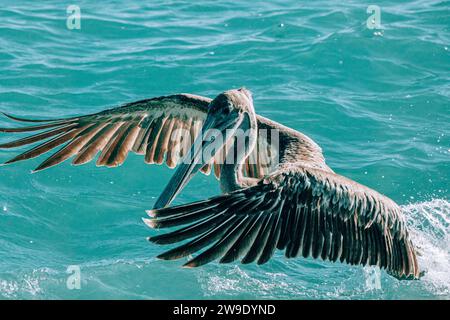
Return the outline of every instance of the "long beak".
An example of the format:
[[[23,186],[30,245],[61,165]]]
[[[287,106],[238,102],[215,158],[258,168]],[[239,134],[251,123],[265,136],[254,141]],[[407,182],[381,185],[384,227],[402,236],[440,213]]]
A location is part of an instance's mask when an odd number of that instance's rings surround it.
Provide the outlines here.
[[[227,136],[227,130],[235,131],[239,125],[241,121],[239,117],[231,117],[220,123],[218,123],[216,118],[209,113],[202,128],[202,132],[196,139],[189,153],[187,153],[166,187],[154,205],[153,209],[157,209],[165,207],[171,203],[176,196],[186,185],[197,172],[206,164],[210,162],[215,155],[223,146],[226,142],[224,138]],[[210,150],[214,150],[214,154],[205,155],[203,151],[206,148],[210,148]],[[221,139],[214,139],[213,136],[217,135],[217,131],[220,131]]]

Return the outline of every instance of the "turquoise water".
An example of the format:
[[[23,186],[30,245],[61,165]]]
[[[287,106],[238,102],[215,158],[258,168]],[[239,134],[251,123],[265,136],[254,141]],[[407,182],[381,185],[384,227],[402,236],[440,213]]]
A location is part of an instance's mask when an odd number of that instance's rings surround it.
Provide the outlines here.
[[[293,299],[450,299],[450,204],[449,187],[450,163],[450,1],[376,1],[381,11],[381,30],[367,29],[367,4],[356,1],[316,1],[309,5],[293,0],[263,2],[199,1],[152,1],[148,4],[137,1],[95,3],[91,1],[47,1],[44,5],[32,0],[16,2],[0,0],[0,110],[18,115],[34,117],[60,117],[91,113],[123,103],[150,97],[181,92],[189,92],[212,97],[224,90],[244,86],[253,91],[257,112],[306,133],[322,146],[329,165],[338,172],[376,189],[392,198],[402,206],[413,234],[413,239],[421,248],[420,264],[428,271],[422,281],[400,282],[381,271],[305,259],[287,260],[280,253],[265,266],[219,265],[214,263],[193,271],[180,268],[181,262],[158,261],[154,257],[163,250],[144,239],[152,233],[140,220],[151,207],[173,172],[165,167],[145,165],[141,156],[131,155],[122,167],[114,169],[98,168],[92,163],[78,168],[65,164],[37,174],[29,174],[42,158],[0,168],[0,298],[53,299],[71,298],[182,299],[276,298]],[[197,176],[175,202],[182,203],[204,198],[220,191],[213,177]],[[81,30],[69,30],[66,26],[66,7],[75,3],[81,8]],[[66,285],[69,265],[79,266],[81,274],[81,289],[69,290]],[[0,161],[6,161],[18,152],[13,150],[0,150]],[[0,126],[12,125],[2,116]],[[0,142],[9,138],[1,133]]]

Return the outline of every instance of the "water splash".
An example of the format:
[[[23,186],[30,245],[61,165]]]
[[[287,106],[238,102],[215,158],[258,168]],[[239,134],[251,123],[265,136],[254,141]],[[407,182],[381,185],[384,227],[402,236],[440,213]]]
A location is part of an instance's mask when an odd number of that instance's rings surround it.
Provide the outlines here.
[[[22,273],[17,277],[9,275],[2,275],[0,279],[0,298],[13,299],[23,298],[32,299],[40,298],[44,297],[44,290],[42,287],[42,283],[54,278],[57,273],[56,271],[45,267],[42,268],[34,269],[29,273],[28,272]]]
[[[418,248],[419,254],[418,260],[421,267],[426,273],[422,280],[425,284],[428,290],[438,295],[450,295],[450,238],[449,234],[450,230],[450,203],[442,199],[435,199],[431,201],[407,205],[402,207],[411,231],[411,238]]]
[[[382,289],[381,282],[381,272],[380,268],[376,267],[368,267],[364,268],[365,280],[365,282],[367,290],[380,290]]]

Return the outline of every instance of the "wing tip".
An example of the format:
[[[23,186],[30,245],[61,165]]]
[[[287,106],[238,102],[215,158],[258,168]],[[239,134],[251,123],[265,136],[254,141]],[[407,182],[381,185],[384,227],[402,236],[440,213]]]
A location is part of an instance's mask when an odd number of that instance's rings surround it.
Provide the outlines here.
[[[80,166],[86,164],[90,162],[91,161],[84,158],[79,157],[79,155],[78,155],[72,160],[71,165],[74,166]]]
[[[19,122],[49,122],[52,120],[40,120],[30,119],[18,117],[16,116],[3,111],[0,111],[1,114],[9,119]]]
[[[32,174],[40,172],[50,168],[59,164],[61,163],[55,163],[53,164],[47,162],[47,161],[45,162],[44,162],[37,167],[31,171]]]
[[[196,264],[191,262],[189,262],[185,263],[183,266],[182,264],[182,268],[189,269],[191,269],[197,267],[197,265]]]
[[[79,119],[79,117],[71,117],[56,119],[32,119],[19,117],[3,111],[0,111],[1,114],[6,117],[12,120],[19,122],[36,122],[34,123],[43,122],[51,122],[68,121],[72,120]]]
[[[167,260],[175,260],[179,258],[180,257],[174,256],[172,255],[170,251],[169,251],[162,253],[155,257],[158,259],[163,260],[169,261]]]
[[[149,227],[153,229],[157,228],[157,224],[156,220],[152,219],[142,218],[142,221]]]
[[[155,237],[151,236],[152,237],[148,237],[146,238],[148,242],[157,243],[155,239]]]
[[[157,214],[156,215],[156,210],[154,209],[150,209],[152,210],[145,210],[145,211],[149,217],[154,218],[155,218]]]
[[[182,268],[190,269],[199,267],[205,264],[200,260],[196,259],[200,256],[198,256],[188,261],[182,265]]]
[[[153,243],[158,244],[157,238],[159,237],[157,236],[151,236],[146,238],[148,242],[149,242]]]
[[[6,166],[19,161],[18,159],[14,158],[9,160],[8,160],[5,162],[1,164],[0,165],[1,166]]]
[[[1,114],[6,117],[10,119],[13,119],[14,121],[15,117],[14,116],[7,113],[3,111],[0,111]]]

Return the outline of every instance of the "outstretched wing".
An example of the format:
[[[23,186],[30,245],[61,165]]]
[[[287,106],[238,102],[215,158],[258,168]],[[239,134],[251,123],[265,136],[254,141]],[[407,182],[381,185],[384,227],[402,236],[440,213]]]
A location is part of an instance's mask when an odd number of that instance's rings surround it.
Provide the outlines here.
[[[389,273],[398,278],[419,278],[419,271],[414,248],[409,238],[400,208],[390,199],[362,185],[328,171],[296,165],[288,165],[261,180],[257,185],[207,200],[179,206],[153,210],[148,212],[152,219],[143,219],[151,228],[161,228],[188,225],[172,232],[152,237],[148,240],[158,244],[170,244],[193,238],[189,241],[160,255],[161,259],[179,259],[207,248],[184,265],[188,267],[196,267],[217,259],[222,263],[228,263],[242,258],[242,263],[256,262],[261,265],[271,258],[276,248],[285,251],[286,257],[291,258],[300,256],[318,258],[334,262],[338,260],[354,265],[376,265],[387,269]]]
[[[72,163],[78,165],[86,163],[94,159],[97,153],[101,152],[97,162],[98,166],[114,167],[122,164],[130,151],[140,154],[144,154],[146,163],[156,163],[161,164],[165,159],[168,167],[174,167],[179,157],[188,150],[193,140],[200,131],[210,100],[202,97],[185,94],[153,98],[132,103],[113,109],[86,116],[55,120],[28,120],[6,115],[15,121],[40,122],[36,126],[17,128],[0,128],[0,132],[17,133],[21,132],[44,131],[34,135],[0,145],[0,148],[14,148],[38,142],[42,143],[6,162],[6,164],[29,159],[39,156],[57,147],[62,146],[59,150],[41,164],[35,171],[42,170],[58,164],[74,156]]]
[[[180,158],[189,150],[195,138],[199,134],[208,110],[211,99],[205,97],[188,94],[177,94],[138,101],[116,108],[89,115],[62,119],[40,120],[25,119],[5,114],[10,119],[21,122],[36,123],[31,126],[15,128],[0,128],[0,132],[9,133],[22,133],[39,132],[33,135],[10,142],[0,144],[0,149],[13,148],[41,143],[6,162],[8,164],[37,157],[59,147],[57,151],[37,167],[35,171],[43,170],[61,163],[71,158],[74,165],[80,165],[91,161],[100,153],[97,162],[98,166],[116,167],[122,164],[130,151],[140,154],[145,156],[145,162],[151,164],[161,164],[165,162],[171,169],[175,166]],[[275,152],[266,131],[271,128],[266,119],[257,117],[263,134],[258,135],[258,142],[257,146],[248,159],[243,169],[246,176],[259,178],[269,173],[276,165]],[[222,155],[219,153],[214,162],[214,172],[216,177],[220,177],[220,165],[219,160]],[[211,170],[212,165],[210,164],[201,169],[203,173],[208,174]]]

